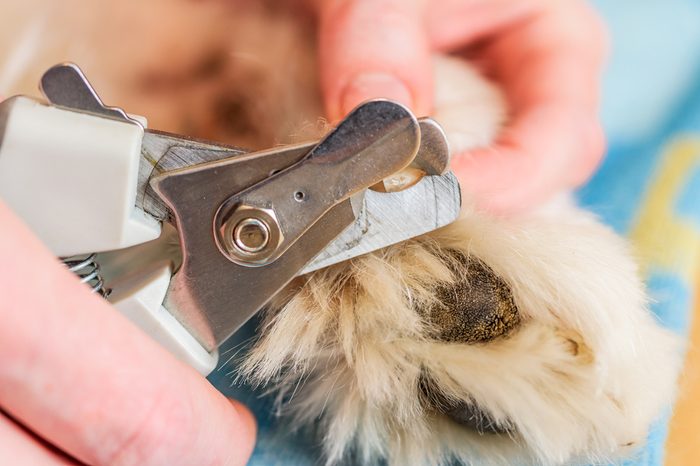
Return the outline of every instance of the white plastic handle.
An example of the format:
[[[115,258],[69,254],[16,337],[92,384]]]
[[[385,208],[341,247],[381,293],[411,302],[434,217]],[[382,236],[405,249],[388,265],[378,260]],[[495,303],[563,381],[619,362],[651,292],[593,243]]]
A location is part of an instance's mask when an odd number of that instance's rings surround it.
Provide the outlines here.
[[[23,219],[56,256],[63,257],[96,252],[115,251],[155,240],[161,236],[161,223],[135,207],[136,190],[143,130],[139,125],[47,105],[26,97],[15,97],[0,103],[0,198]],[[213,370],[218,360],[218,353],[208,353],[196,340],[162,305],[171,277],[170,267],[165,266],[132,282],[123,290],[116,290],[111,301],[118,310],[177,357],[205,375]]]
[[[49,106],[26,97],[14,97],[0,104],[0,196],[33,230],[54,254],[61,257],[123,248],[158,238],[161,230],[159,222],[135,207],[136,187],[143,129],[137,125]]]

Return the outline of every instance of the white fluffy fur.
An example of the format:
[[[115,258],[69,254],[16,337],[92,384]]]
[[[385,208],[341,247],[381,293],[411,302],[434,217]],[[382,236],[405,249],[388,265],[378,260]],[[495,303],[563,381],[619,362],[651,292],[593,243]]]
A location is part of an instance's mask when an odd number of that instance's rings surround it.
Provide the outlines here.
[[[283,387],[295,387],[301,378],[305,387],[291,399],[298,422],[309,422],[320,417],[329,461],[340,460],[349,448],[358,448],[365,463],[386,456],[392,465],[437,464],[455,456],[466,463],[513,464],[517,458],[552,464],[612,459],[643,443],[650,424],[672,397],[678,368],[677,341],[670,333],[660,328],[646,309],[645,296],[624,242],[586,213],[578,210],[573,221],[558,217],[532,216],[526,219],[497,221],[469,212],[457,223],[434,234],[311,275],[280,312],[272,312],[262,331],[263,336],[243,366],[251,378],[264,383],[280,375]],[[426,338],[426,325],[413,309],[416,301],[429,300],[430,286],[439,280],[450,281],[450,271],[436,258],[435,248],[457,249],[482,260],[510,285],[525,323],[509,337],[478,345],[439,343]],[[456,399],[471,399],[497,421],[511,421],[519,432],[511,438],[479,434],[421,407],[418,380],[422,370],[427,370],[440,387]]]
[[[572,203],[559,201],[525,216],[498,220],[466,208],[460,221],[432,234],[310,275],[292,289],[269,314],[260,340],[244,362],[242,371],[259,385],[275,381],[299,426],[319,420],[318,433],[323,439],[329,464],[349,457],[368,465],[383,458],[393,465],[444,465],[456,459],[467,464],[562,464],[607,461],[629,454],[644,441],[650,426],[673,397],[679,362],[677,338],[659,326],[647,309],[646,297],[626,242]],[[524,323],[510,336],[482,344],[443,343],[429,338],[430,327],[416,310],[435,299],[433,286],[457,280],[439,257],[444,250],[456,250],[483,261],[510,286]],[[505,114],[499,95],[464,64],[443,57],[436,61],[438,107],[435,111],[453,143],[463,149],[486,143],[493,138]],[[497,423],[514,427],[513,435],[483,434],[457,424],[423,405],[419,380],[424,373],[452,400],[471,400]],[[452,103],[449,98],[457,83],[461,87]]]
[[[442,465],[454,459],[473,464],[545,463],[550,464],[608,460],[630,453],[643,442],[650,425],[672,398],[680,359],[676,338],[657,324],[647,309],[646,298],[626,242],[570,203],[560,203],[517,218],[493,219],[466,208],[460,221],[440,231],[313,274],[295,283],[268,314],[259,341],[241,367],[244,374],[258,384],[274,383],[291,410],[289,422],[298,426],[316,424],[330,464],[351,456],[360,464],[386,458],[391,465]],[[0,94],[33,91],[41,69],[66,58],[81,62],[108,102],[150,117],[155,127],[260,147],[312,134],[320,111],[309,28],[254,1],[192,3],[183,1],[95,0],[92,13],[79,0],[32,0],[14,5],[3,24],[0,47]],[[510,286],[524,322],[508,337],[481,344],[442,343],[429,338],[431,328],[414,309],[435,300],[434,284],[456,279],[438,256],[444,249],[457,249],[484,262]],[[459,150],[492,142],[506,117],[500,93],[457,60],[437,59],[436,119],[444,125],[454,149]],[[513,423],[518,433],[511,435],[478,434],[423,406],[417,380],[425,370],[448,397],[472,400],[496,421]],[[213,116],[211,103],[232,92],[257,132],[224,125]],[[228,60],[218,75],[189,82],[188,77],[205,54],[222,46]],[[89,17],[98,12],[112,20],[96,27]],[[181,84],[154,89],[144,84],[155,80]],[[38,49],[37,36],[51,46]],[[35,17],[50,6],[53,14]],[[187,41],[178,32],[189,31]]]

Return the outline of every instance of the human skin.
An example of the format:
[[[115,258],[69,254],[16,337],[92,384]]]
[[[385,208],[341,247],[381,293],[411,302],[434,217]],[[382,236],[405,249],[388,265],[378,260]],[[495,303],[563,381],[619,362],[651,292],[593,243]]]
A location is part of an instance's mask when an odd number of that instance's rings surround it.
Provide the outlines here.
[[[148,336],[129,322],[103,299],[93,294],[51,254],[0,200],[0,335],[0,464],[79,464],[75,460],[92,465],[166,464],[171,465],[244,465],[251,453],[255,436],[255,423],[250,412],[240,404],[228,400],[195,371],[174,358]]]
[[[500,214],[516,213],[537,205],[558,192],[578,186],[588,179],[601,160],[605,144],[598,116],[600,74],[608,49],[607,35],[599,17],[584,0],[323,0],[313,3],[319,13],[320,73],[327,113],[335,121],[362,101],[373,98],[391,98],[406,104],[419,115],[429,115],[433,102],[433,79],[430,62],[432,53],[463,51],[503,88],[509,105],[511,118],[495,146],[453,155],[453,169],[460,180],[463,191],[481,208]]]
[[[180,363],[68,272],[0,200],[0,410],[0,464],[183,464],[245,464],[252,450],[255,434],[255,422],[247,408],[224,398],[195,371]],[[513,115],[496,147],[455,155],[453,165],[465,191],[483,208],[500,213],[516,212],[529,207],[559,191],[583,183],[600,160],[604,144],[597,116],[599,75],[607,45],[605,33],[596,15],[580,0],[546,0],[327,0],[315,3],[320,19],[320,56],[322,85],[328,114],[335,121],[363,100],[380,97],[391,98],[407,104],[419,115],[429,114],[432,106],[431,53],[477,45],[470,53],[504,88]]]

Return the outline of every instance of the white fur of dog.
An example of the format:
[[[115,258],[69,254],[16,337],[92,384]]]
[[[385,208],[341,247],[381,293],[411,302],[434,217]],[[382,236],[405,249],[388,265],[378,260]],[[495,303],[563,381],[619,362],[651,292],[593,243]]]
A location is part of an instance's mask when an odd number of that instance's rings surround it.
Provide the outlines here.
[[[393,465],[440,465],[456,459],[468,464],[489,464],[599,462],[622,457],[643,443],[650,426],[672,399],[680,360],[677,337],[661,328],[647,309],[647,299],[627,243],[589,214],[560,199],[534,213],[505,219],[494,219],[466,207],[459,222],[426,236],[311,274],[271,311],[261,331],[262,336],[242,368],[250,379],[261,384],[276,381],[281,391],[299,390],[289,403],[296,423],[310,423],[319,418],[328,460],[332,464],[354,451],[365,465],[384,457]],[[434,287],[457,279],[440,257],[443,250],[456,250],[483,262],[508,284],[524,322],[511,335],[482,344],[443,343],[430,338],[430,324],[416,311],[434,300]],[[461,147],[485,144],[496,134],[504,113],[498,94],[461,62],[443,58],[437,60],[438,103],[435,116]],[[450,400],[470,400],[497,424],[512,426],[511,434],[484,434],[462,426],[422,404],[420,379],[426,372]]]

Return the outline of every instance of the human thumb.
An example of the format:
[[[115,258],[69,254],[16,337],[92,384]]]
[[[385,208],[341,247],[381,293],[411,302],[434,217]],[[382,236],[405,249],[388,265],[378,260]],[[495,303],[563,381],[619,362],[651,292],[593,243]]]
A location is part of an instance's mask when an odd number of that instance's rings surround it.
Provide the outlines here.
[[[409,107],[419,116],[427,115],[432,108],[433,89],[429,42],[425,30],[423,16],[424,2],[420,0],[333,0],[320,2],[320,19],[319,44],[321,84],[328,117],[335,122],[363,101],[376,98],[385,98],[397,101]]]

